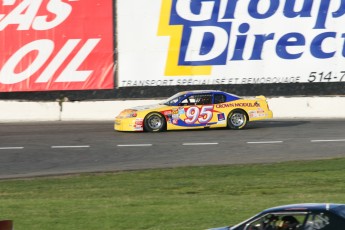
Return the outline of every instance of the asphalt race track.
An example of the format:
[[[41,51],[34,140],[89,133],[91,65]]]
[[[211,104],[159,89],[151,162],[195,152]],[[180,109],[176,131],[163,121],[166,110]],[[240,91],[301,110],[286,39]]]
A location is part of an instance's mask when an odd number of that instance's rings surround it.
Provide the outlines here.
[[[96,172],[130,170],[183,166],[260,163],[345,157],[345,120],[269,120],[250,123],[245,130],[211,129],[204,130],[172,131],[157,133],[140,133],[118,132],[114,131],[112,122],[51,122],[29,123],[0,123],[0,178],[10,178],[53,175],[86,172]]]

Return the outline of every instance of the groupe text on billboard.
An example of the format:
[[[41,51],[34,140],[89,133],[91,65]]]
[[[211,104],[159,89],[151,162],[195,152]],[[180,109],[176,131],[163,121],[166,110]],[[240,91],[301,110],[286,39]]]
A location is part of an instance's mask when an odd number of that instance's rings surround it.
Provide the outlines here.
[[[27,91],[68,90],[103,89],[113,88],[113,33],[112,0],[77,1],[47,0],[2,0],[0,4],[0,37],[1,41],[0,66],[0,92]]]
[[[171,40],[164,75],[173,77],[190,76],[210,76],[214,78],[225,79],[226,84],[234,84],[287,82],[345,81],[345,71],[341,61],[345,56],[345,32],[342,25],[345,17],[345,0],[250,0],[246,1],[230,0],[171,0],[171,7],[162,7],[161,22],[168,21],[168,27],[162,29],[161,36],[170,36]],[[242,69],[233,68],[236,64],[241,65]],[[177,32],[172,28],[181,28],[181,33]],[[165,20],[165,14],[169,14],[169,20]],[[129,86],[128,82],[120,83]],[[179,44],[177,48],[174,44]],[[291,62],[295,67],[291,67]]]
[[[276,56],[282,59],[298,59],[308,50],[313,57],[319,59],[333,58],[338,50],[323,50],[324,44],[329,40],[340,39],[343,44],[341,52],[341,56],[345,56],[344,42],[345,34],[338,31],[328,31],[326,26],[335,23],[329,20],[343,17],[345,14],[345,1],[341,0],[304,0],[300,1],[292,0],[262,0],[238,1],[227,0],[221,1],[215,0],[201,1],[179,0],[174,0],[171,14],[170,25],[184,25],[183,30],[179,62],[180,65],[225,65],[227,61],[252,60],[262,60],[262,56],[268,43],[276,42]],[[274,31],[268,33],[264,23],[266,19],[274,18],[276,15],[287,20],[299,18],[300,23],[306,22],[311,23],[312,29],[320,31],[313,38],[309,35],[294,31],[286,31],[285,34],[279,34]],[[259,25],[266,29],[264,34],[251,34],[252,25],[242,18],[263,22]],[[245,58],[245,52],[249,45],[247,42],[250,36],[255,37],[250,52]],[[229,52],[229,40],[233,38],[234,49]],[[290,52],[290,47],[296,47],[301,48]]]

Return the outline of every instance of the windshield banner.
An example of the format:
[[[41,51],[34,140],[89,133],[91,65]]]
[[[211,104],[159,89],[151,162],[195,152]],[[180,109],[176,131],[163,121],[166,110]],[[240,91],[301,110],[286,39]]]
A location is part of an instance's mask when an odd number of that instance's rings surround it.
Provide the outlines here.
[[[105,89],[110,89],[114,88],[113,71],[114,34],[113,15],[113,5],[112,0],[73,1],[59,0],[2,0],[0,4],[0,92],[27,91],[70,90]]]
[[[345,0],[209,0],[118,0],[119,20],[119,78],[118,83],[120,87],[139,86],[197,85],[218,84],[255,84],[317,82],[345,82],[345,29],[344,25],[345,15]]]

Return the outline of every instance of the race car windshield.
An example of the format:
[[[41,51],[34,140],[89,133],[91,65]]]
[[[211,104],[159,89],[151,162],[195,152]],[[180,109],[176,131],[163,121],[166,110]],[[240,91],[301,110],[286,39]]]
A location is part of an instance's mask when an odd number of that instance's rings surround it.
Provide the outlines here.
[[[340,205],[342,206],[339,206],[335,208],[334,207],[334,212],[335,212],[339,215],[345,218],[345,205]]]
[[[182,99],[185,95],[184,93],[178,93],[176,94],[162,102],[159,104],[169,105],[167,106],[176,105],[176,103]]]

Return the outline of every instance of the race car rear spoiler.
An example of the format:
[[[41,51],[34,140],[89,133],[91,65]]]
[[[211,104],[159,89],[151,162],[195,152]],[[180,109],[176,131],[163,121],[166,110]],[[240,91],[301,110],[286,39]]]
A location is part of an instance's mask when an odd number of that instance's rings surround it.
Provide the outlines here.
[[[266,100],[266,97],[262,95],[254,97],[258,99]]]

